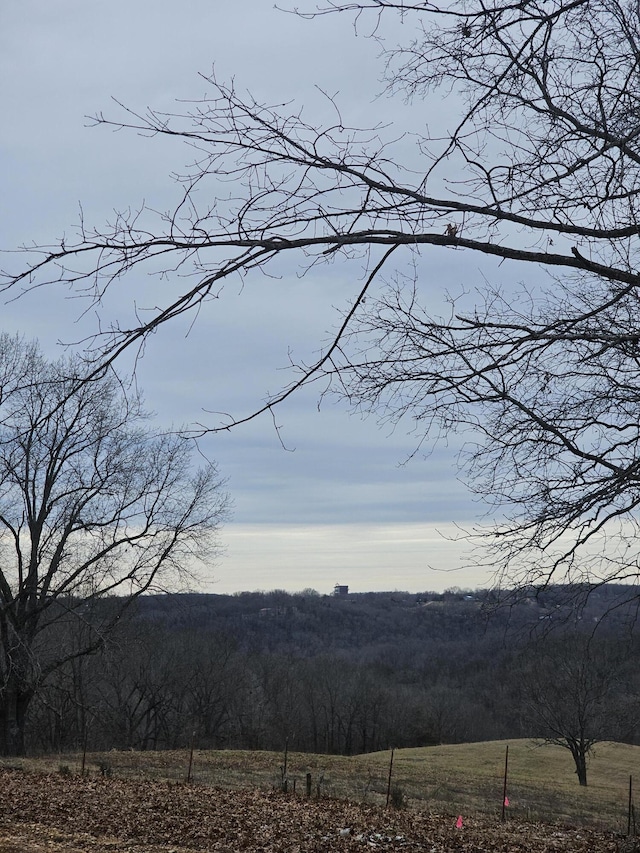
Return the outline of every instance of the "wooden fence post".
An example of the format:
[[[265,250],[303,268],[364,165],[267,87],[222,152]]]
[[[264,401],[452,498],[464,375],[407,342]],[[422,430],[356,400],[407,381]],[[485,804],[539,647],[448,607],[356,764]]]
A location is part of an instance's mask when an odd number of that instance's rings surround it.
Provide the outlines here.
[[[83,741],[83,749],[81,765],[81,776],[84,777],[86,772],[86,761],[88,742],[88,727],[85,721]]]
[[[191,736],[189,756],[188,770],[186,779],[187,783],[191,783],[192,775],[193,757],[194,749],[195,731],[193,731]]]
[[[389,767],[388,780],[386,800],[386,805],[388,808],[390,798],[392,777],[392,773],[394,754],[394,748],[392,748],[391,751],[390,763]]]
[[[284,793],[288,793],[288,780],[287,776],[288,766],[288,751],[289,737],[287,736],[285,740],[284,759],[281,774],[282,772],[282,789]]]

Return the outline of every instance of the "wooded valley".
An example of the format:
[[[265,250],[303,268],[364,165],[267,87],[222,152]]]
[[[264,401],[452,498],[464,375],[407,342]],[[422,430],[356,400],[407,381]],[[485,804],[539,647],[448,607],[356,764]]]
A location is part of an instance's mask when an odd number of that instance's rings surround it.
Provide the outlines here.
[[[300,594],[251,592],[229,595],[152,595],[139,598],[108,643],[96,654],[72,659],[40,688],[28,714],[27,743],[28,751],[179,748],[193,742],[199,748],[289,749],[300,751],[352,754],[389,748],[519,737],[558,739],[567,747],[567,739],[638,741],[640,678],[633,662],[639,644],[632,630],[636,605],[617,606],[629,598],[629,589],[609,585],[591,593],[584,605],[571,604],[557,588],[524,598],[509,607],[497,605],[489,592],[452,590],[443,594],[369,593],[327,597],[309,589]],[[58,638],[71,649],[78,640],[70,623],[68,635]]]

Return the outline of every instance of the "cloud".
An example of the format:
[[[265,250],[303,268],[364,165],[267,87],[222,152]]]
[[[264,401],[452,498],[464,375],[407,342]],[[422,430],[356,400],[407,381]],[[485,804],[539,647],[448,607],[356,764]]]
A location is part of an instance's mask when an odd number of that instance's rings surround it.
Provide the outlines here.
[[[460,532],[449,524],[438,528],[417,524],[383,525],[361,524],[331,525],[308,525],[230,525],[226,534],[228,549],[226,557],[210,576],[206,585],[207,591],[221,593],[243,590],[267,590],[277,588],[295,592],[312,587],[322,593],[331,593],[336,583],[347,584],[353,592],[399,590],[412,592],[439,591],[455,586],[474,589],[489,586],[492,579],[487,572],[480,574],[465,563],[465,544],[454,541]]]

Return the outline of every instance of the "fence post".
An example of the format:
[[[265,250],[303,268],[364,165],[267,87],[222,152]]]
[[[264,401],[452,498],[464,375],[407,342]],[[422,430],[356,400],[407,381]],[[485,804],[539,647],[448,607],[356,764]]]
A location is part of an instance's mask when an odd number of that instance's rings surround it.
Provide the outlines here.
[[[191,781],[192,775],[193,757],[194,749],[195,731],[193,731],[191,736],[189,756],[188,769],[186,780],[189,784]]]
[[[386,805],[388,808],[389,804],[392,778],[392,773],[394,754],[394,748],[392,748],[391,753],[389,769],[387,790],[386,801]]]
[[[312,774],[309,772],[307,772],[306,777],[306,794],[307,798],[311,798],[312,784]]]
[[[283,763],[281,774],[282,774],[282,789],[284,793],[288,793],[288,779],[287,775],[288,767],[288,753],[289,737],[287,736],[285,740],[284,758]]]
[[[85,721],[84,729],[83,744],[83,749],[81,765],[81,776],[84,777],[86,770],[86,760],[88,744],[88,727]]]
[[[507,789],[508,767],[508,762],[509,746],[507,743],[506,748],[504,774],[503,792],[502,801],[502,814],[501,818],[504,823],[506,816],[506,809]]]
[[[633,794],[632,779],[632,775],[630,775],[629,780],[628,806],[628,817],[627,836],[631,835],[632,816],[633,806],[632,798]]]

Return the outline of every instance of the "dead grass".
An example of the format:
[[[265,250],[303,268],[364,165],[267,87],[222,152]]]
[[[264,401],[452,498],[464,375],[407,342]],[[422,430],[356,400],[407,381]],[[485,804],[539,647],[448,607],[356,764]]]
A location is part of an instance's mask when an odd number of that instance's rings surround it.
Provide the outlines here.
[[[502,811],[503,778],[506,745],[509,744],[508,796],[509,800],[508,816],[525,820],[589,825],[626,832],[627,822],[629,777],[640,767],[640,747],[609,743],[599,745],[590,763],[588,788],[580,788],[568,750],[547,745],[541,746],[530,740],[511,740],[396,751],[394,762],[394,782],[402,787],[414,807],[437,812],[500,816]],[[353,762],[384,780],[389,761],[389,752],[354,758]]]

